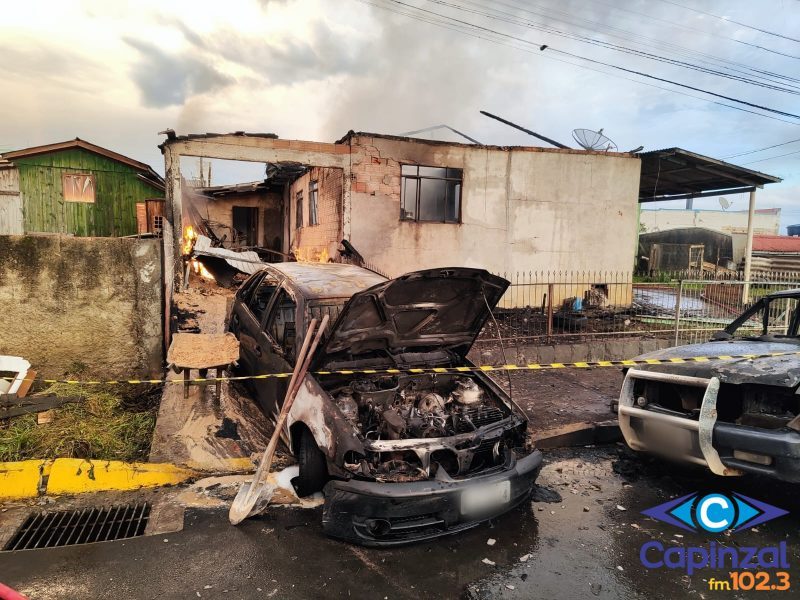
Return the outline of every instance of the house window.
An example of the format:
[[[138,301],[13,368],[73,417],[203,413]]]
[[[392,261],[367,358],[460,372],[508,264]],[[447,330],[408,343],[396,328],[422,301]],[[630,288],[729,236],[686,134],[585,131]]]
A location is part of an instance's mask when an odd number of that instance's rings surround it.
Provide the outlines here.
[[[317,212],[318,206],[318,181],[311,181],[309,188],[309,225],[318,225],[318,220]]]
[[[462,177],[462,170],[442,167],[430,167],[411,165],[403,165],[401,169],[401,220],[409,220],[425,222],[458,223],[460,219],[460,212]]]
[[[303,194],[302,190],[296,193],[296,228],[303,228]]]
[[[155,215],[153,218],[153,232],[160,237],[163,231],[163,219],[164,219],[163,215]]]
[[[74,202],[95,203],[95,179],[93,174],[62,173],[62,184],[64,200],[68,202]]]

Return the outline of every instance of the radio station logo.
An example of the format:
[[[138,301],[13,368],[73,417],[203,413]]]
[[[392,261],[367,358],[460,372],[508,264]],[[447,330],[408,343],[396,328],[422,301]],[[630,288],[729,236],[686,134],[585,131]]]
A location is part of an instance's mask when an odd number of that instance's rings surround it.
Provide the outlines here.
[[[761,524],[788,514],[788,511],[737,493],[728,494],[713,493],[702,496],[698,493],[693,493],[642,511],[645,515],[688,531],[702,531],[717,533],[729,530],[735,532]]]

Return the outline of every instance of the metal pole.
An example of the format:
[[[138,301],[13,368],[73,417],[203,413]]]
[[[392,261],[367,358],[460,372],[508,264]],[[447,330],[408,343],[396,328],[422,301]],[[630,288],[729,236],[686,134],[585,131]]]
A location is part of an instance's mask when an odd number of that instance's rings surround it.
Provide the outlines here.
[[[752,253],[754,226],[754,217],[756,194],[756,189],[750,191],[749,197],[748,222],[745,255],[744,278],[744,282],[742,297],[742,303],[746,306],[749,302],[749,283],[751,279]]]
[[[676,297],[675,312],[675,319],[674,342],[674,346],[677,346],[679,343],[680,321],[680,315],[683,292],[683,280],[679,280],[679,285],[678,292]]]
[[[558,148],[564,149],[568,149],[569,147],[547,137],[502,118],[486,111],[481,110],[480,113],[488,117],[492,118],[509,126],[524,132]]]
[[[553,332],[553,300],[554,284],[550,283],[548,284],[547,301],[547,335],[548,339],[552,336]]]

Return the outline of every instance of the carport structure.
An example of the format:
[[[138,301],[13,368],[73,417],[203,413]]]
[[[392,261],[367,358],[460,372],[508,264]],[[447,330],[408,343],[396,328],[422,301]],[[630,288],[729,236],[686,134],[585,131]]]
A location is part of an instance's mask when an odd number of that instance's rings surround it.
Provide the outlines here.
[[[686,208],[691,210],[693,198],[713,197],[728,194],[749,193],[749,206],[744,277],[745,281],[750,281],[754,226],[753,221],[755,208],[756,190],[767,184],[781,182],[781,178],[749,169],[679,148],[670,148],[639,153],[641,161],[641,171],[639,195],[639,204],[672,200],[686,200]]]

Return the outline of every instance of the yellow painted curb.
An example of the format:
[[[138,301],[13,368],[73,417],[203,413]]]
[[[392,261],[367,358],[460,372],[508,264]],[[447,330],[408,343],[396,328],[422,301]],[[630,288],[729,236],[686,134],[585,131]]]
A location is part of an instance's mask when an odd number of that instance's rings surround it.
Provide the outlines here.
[[[45,460],[27,460],[14,462],[0,462],[0,499],[13,499],[33,497],[38,496],[40,483],[43,475],[47,475],[53,461]]]
[[[196,476],[195,471],[164,463],[127,463],[119,461],[72,459],[63,458],[55,460],[51,468],[46,490],[47,494],[74,494],[92,492],[133,490],[145,487],[152,487],[177,484]]]

